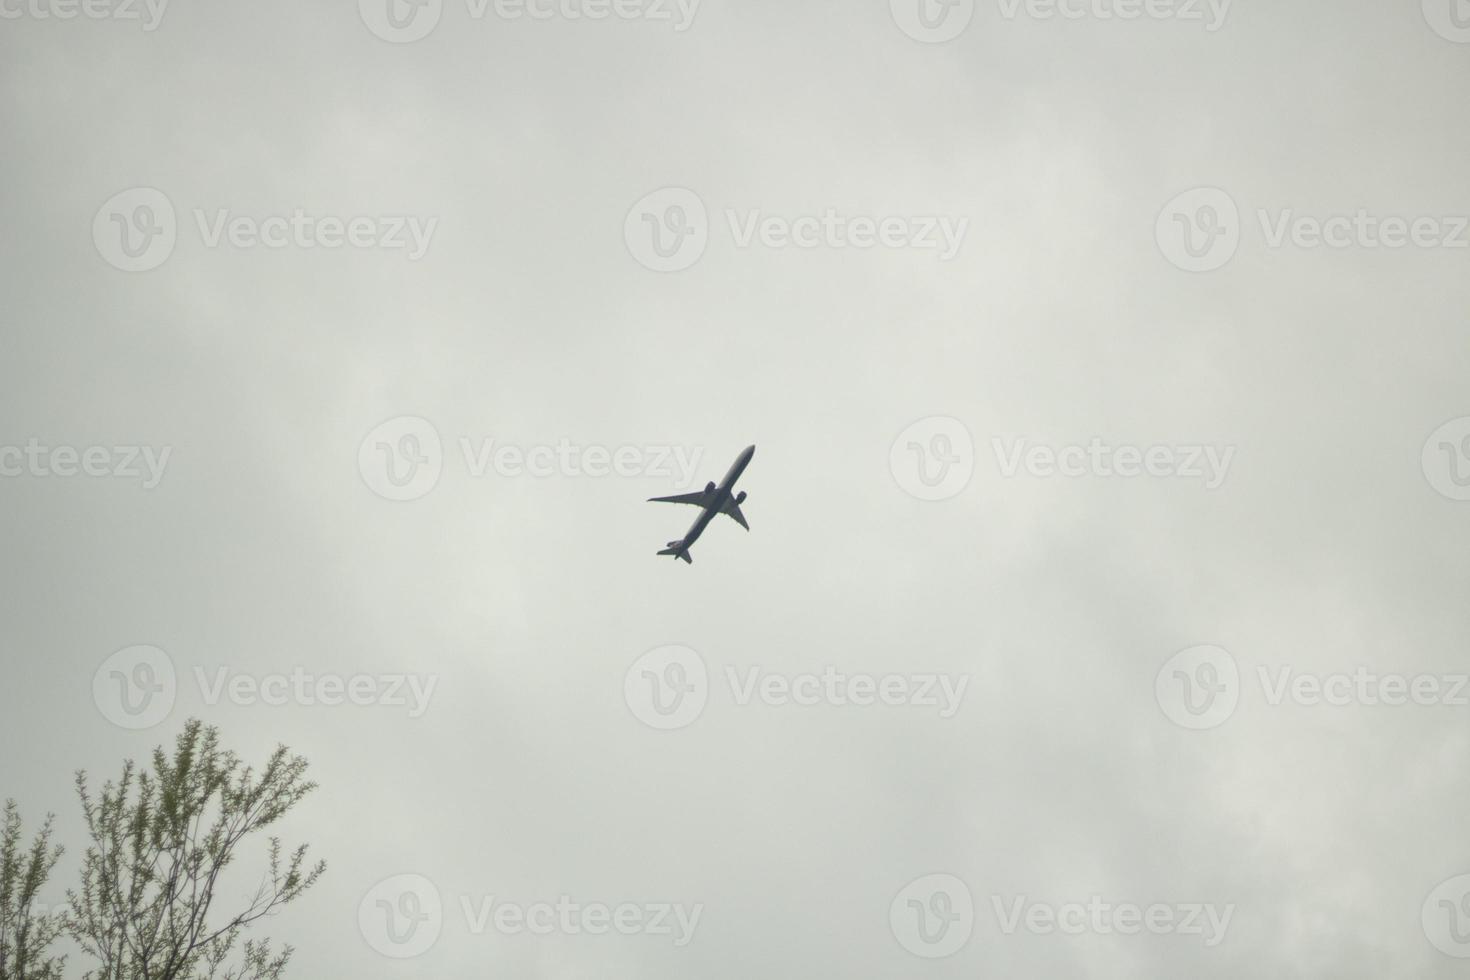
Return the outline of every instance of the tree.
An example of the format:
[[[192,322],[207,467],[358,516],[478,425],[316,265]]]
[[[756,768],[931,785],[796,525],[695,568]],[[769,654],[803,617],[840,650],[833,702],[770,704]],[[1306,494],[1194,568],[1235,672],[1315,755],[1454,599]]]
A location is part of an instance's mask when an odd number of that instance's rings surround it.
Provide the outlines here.
[[[101,968],[86,976],[107,980],[278,980],[293,952],[289,944],[276,953],[267,939],[242,939],[242,933],[256,921],[299,897],[326,870],[323,862],[306,867],[306,845],[297,847],[283,864],[280,838],[269,837],[268,868],[244,908],[212,918],[222,875],[247,837],[273,824],[317,785],[305,780],[306,761],[279,745],[259,774],[219,747],[217,730],[191,718],[177,739],[171,759],[156,748],[151,774],[127,761],[118,782],[107,782],[94,802],[84,772],[75,777],[92,843],[84,856],[80,891],[69,891],[69,931],[82,948],[101,962]]]
[[[63,920],[59,916],[37,911],[36,897],[62,853],[62,847],[50,847],[52,816],[48,815],[27,852],[20,850],[22,820],[14,800],[6,800],[0,825],[0,980],[59,980],[64,959],[45,956],[46,951],[63,930]]]

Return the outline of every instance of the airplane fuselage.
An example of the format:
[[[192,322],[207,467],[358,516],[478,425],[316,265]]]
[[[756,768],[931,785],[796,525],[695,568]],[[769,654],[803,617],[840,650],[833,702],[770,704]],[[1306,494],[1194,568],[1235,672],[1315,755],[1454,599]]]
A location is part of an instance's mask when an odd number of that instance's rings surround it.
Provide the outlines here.
[[[715,489],[709,503],[703,508],[682,540],[683,549],[686,550],[696,542],[710,523],[722,510],[733,495],[733,488],[753,457],[756,446],[752,445],[742,451]]]

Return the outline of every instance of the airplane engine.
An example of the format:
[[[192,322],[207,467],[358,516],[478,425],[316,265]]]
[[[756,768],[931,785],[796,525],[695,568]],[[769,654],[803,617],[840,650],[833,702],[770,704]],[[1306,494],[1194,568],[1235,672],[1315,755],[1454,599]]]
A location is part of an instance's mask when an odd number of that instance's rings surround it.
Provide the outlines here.
[[[735,502],[737,506],[745,501],[747,495],[745,491],[740,491],[735,498]]]
[[[715,492],[716,488],[716,484],[712,481],[706,484],[705,491],[707,493],[711,493]]]

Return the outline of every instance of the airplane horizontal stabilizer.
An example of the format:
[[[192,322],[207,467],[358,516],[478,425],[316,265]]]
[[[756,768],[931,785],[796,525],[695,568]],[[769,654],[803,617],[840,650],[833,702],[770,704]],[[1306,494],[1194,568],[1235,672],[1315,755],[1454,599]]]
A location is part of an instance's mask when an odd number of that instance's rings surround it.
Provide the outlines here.
[[[658,554],[670,554],[687,564],[694,564],[694,560],[689,553],[689,549],[684,547],[684,542],[680,541],[670,541],[669,546]]]

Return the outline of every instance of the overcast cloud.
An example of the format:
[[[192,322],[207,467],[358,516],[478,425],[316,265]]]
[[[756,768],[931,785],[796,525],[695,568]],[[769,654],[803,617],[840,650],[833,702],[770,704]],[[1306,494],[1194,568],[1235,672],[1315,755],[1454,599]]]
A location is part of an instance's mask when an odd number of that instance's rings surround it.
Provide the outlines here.
[[[58,812],[58,898],[85,845],[71,771],[108,776],[201,717],[252,760],[280,741],[308,757],[320,788],[279,827],[330,865],[319,885],[260,931],[299,948],[289,976],[630,978],[869,977],[1459,977],[1470,954],[1470,660],[1469,184],[1470,9],[1464,1],[940,0],[780,3],[769,0],[381,0],[201,5],[183,0],[0,0],[0,482],[3,781],[31,821]],[[695,513],[644,499],[703,487],[751,443],[746,531],[720,517],[684,564],[654,555]]]

